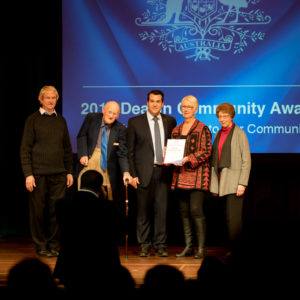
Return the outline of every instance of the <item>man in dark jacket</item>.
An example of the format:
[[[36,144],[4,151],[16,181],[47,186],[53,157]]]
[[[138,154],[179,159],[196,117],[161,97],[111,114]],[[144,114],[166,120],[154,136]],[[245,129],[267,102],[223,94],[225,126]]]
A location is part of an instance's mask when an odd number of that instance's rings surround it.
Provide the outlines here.
[[[77,148],[78,156],[82,169],[78,177],[78,185],[80,188],[80,179],[82,174],[86,171],[90,169],[96,170],[102,174],[103,178],[103,184],[107,189],[109,200],[120,201],[122,178],[125,184],[127,179],[130,180],[129,167],[127,156],[128,152],[127,148],[126,129],[124,125],[117,121],[120,112],[120,108],[118,103],[114,101],[108,101],[103,108],[103,113],[89,113],[86,117],[77,136]]]
[[[148,111],[144,114],[129,119],[128,126],[128,147],[130,170],[132,177],[132,185],[136,187],[137,203],[137,238],[141,248],[139,256],[146,257],[150,255],[150,247],[154,247],[158,256],[169,256],[166,251],[167,229],[167,206],[168,198],[167,167],[163,166],[163,157],[164,147],[173,129],[176,125],[176,121],[173,117],[160,113],[164,103],[164,94],[158,90],[154,90],[148,93],[147,101]],[[151,229],[152,225],[151,214],[154,210],[154,233],[151,237]]]

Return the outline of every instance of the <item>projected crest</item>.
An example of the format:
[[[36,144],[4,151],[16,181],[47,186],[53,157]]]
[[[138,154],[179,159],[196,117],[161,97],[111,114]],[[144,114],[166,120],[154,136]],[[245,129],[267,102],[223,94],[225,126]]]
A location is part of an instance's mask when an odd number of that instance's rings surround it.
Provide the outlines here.
[[[220,58],[222,52],[231,52],[233,55],[242,53],[247,46],[249,41],[254,43],[258,40],[263,40],[265,35],[259,28],[271,22],[271,17],[268,15],[265,16],[263,11],[254,7],[259,4],[260,0],[147,0],[146,3],[150,6],[143,14],[135,19],[135,24],[140,27],[146,27],[146,29],[138,35],[144,41],[155,42],[165,51],[170,53],[177,52],[185,53],[187,59],[192,59],[195,61],[205,61]]]

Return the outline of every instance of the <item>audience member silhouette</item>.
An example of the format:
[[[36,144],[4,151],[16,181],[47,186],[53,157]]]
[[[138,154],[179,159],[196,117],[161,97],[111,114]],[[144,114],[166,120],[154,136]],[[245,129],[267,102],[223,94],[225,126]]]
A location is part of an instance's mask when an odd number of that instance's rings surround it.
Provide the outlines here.
[[[213,298],[226,298],[227,292],[227,283],[228,277],[226,271],[226,266],[221,260],[216,257],[212,256],[208,256],[204,258],[201,266],[198,271],[197,275],[197,281],[202,295]]]
[[[81,189],[73,195],[57,201],[56,208],[57,221],[61,229],[61,247],[58,259],[55,267],[54,276],[60,279],[60,282],[64,284],[67,292],[76,294],[85,293],[98,293],[102,290],[103,292],[108,289],[110,282],[113,282],[115,274],[119,271],[120,265],[119,255],[117,246],[120,238],[120,234],[124,228],[124,219],[117,206],[111,201],[104,199],[102,191],[102,185],[103,179],[101,174],[94,170],[88,170],[82,175],[81,182]]]
[[[283,296],[286,298],[299,296],[298,286],[299,280],[298,272],[300,265],[299,252],[300,254],[299,239],[299,221],[256,221],[248,224],[234,246],[228,265],[232,285],[229,287],[232,292],[236,292],[235,298],[240,298],[247,290],[247,297],[253,297],[257,296],[270,298]]]
[[[184,296],[183,292],[184,286],[184,277],[181,271],[174,267],[169,265],[158,265],[148,270],[144,278],[144,283],[140,289],[140,298],[147,299],[172,299],[173,297],[176,299],[180,299],[181,296]]]
[[[114,214],[115,210],[101,198],[94,199],[97,205],[80,191],[72,200],[65,199],[58,203],[58,213],[62,204],[69,214],[62,228],[63,238],[67,231],[63,230],[72,225],[76,232],[65,238],[56,268],[56,274],[62,275],[66,289],[66,294],[57,288],[49,267],[37,259],[27,259],[14,266],[9,273],[7,283],[7,289],[1,294],[8,298],[30,297],[32,299],[48,299],[78,296],[86,298],[107,295],[111,298],[123,297],[133,299],[141,298],[146,299],[190,298],[194,296],[214,298],[229,297],[233,299],[260,297],[297,297],[299,293],[298,288],[300,260],[299,230],[300,226],[299,222],[256,221],[245,226],[243,231],[232,248],[232,254],[225,264],[216,257],[206,256],[203,261],[198,271],[196,280],[185,280],[182,272],[170,265],[158,265],[149,270],[144,277],[144,283],[140,289],[135,288],[135,283],[129,271],[121,265],[115,244],[107,236],[107,232],[114,233],[109,230],[113,228]],[[78,209],[82,207],[80,219]],[[71,220],[78,223],[68,224]],[[99,174],[90,174],[92,178]],[[91,219],[86,218],[89,212]],[[79,238],[75,241],[68,238],[72,238]],[[94,223],[90,219],[99,220]],[[109,220],[104,224],[100,222]]]
[[[120,266],[113,275],[112,281],[110,283],[111,288],[110,289],[109,296],[113,299],[121,299],[122,297],[125,299],[130,299],[132,300],[137,299],[137,290],[135,286],[136,285],[134,280],[131,274],[126,267],[125,267],[121,265]]]
[[[203,261],[197,273],[197,279],[193,280],[193,279],[186,280],[184,284],[185,296],[188,297],[192,297],[196,295],[206,298],[206,297],[215,299],[220,298],[226,298],[227,292],[227,281],[226,266],[221,260],[216,257],[212,256],[206,256]]]
[[[37,259],[33,259],[25,259],[21,261],[11,268],[8,275],[7,284],[7,299],[23,299],[21,298],[30,299],[61,299],[64,295],[62,290],[59,290],[55,282],[50,269],[48,265]]]
[[[58,221],[62,230],[62,246],[55,270],[55,276],[62,280],[66,288],[65,292],[58,288],[51,273],[50,267],[37,259],[27,259],[14,266],[9,272],[6,290],[2,290],[4,298],[14,299],[22,297],[33,299],[57,299],[79,297],[86,299],[107,296],[113,299],[122,297],[126,299],[167,299],[190,298],[194,296],[217,299],[222,298],[239,299],[244,298],[265,297],[270,298],[274,297],[295,298],[299,295],[298,287],[300,262],[299,255],[300,251],[299,238],[300,226],[299,221],[292,222],[258,221],[248,223],[232,248],[232,254],[225,263],[215,257],[209,256],[205,257],[198,271],[196,280],[185,280],[182,272],[170,265],[158,265],[148,270],[144,278],[144,283],[139,290],[135,286],[135,281],[126,267],[121,266],[116,243],[122,222],[122,218],[113,203],[104,199],[101,193],[101,174],[95,171],[87,171],[82,178],[82,189],[73,196],[58,201],[57,206]]]

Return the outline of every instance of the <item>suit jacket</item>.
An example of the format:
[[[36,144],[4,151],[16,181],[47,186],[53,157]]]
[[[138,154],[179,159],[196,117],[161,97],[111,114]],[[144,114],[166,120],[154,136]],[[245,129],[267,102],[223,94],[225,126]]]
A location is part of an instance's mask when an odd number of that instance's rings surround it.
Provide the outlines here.
[[[154,145],[153,145],[151,133],[146,113],[129,119],[128,124],[128,155],[129,159],[130,171],[131,176],[139,178],[140,186],[142,187],[146,187],[149,185],[152,174],[153,169],[154,157]],[[176,120],[172,117],[161,113],[164,129],[164,134],[165,136],[164,145],[166,145],[167,139],[171,137],[172,130],[176,125]]]
[[[249,178],[251,166],[251,157],[249,145],[247,137],[245,133],[242,129],[235,125],[234,130],[232,137],[231,144],[231,164],[229,168],[223,168],[221,172],[220,182],[218,176],[213,166],[211,172],[211,180],[210,191],[213,193],[219,194],[220,197],[226,195],[232,194],[236,194],[238,185],[242,185],[247,186]],[[218,145],[213,145],[214,147]]]
[[[116,120],[112,125],[110,131],[107,152],[108,168],[112,189],[114,193],[119,189],[123,172],[129,172],[127,142],[126,127]],[[102,113],[89,113],[86,117],[77,136],[77,146],[78,156],[79,160],[82,156],[87,156],[90,158],[96,146],[99,133],[102,121],[103,115]]]

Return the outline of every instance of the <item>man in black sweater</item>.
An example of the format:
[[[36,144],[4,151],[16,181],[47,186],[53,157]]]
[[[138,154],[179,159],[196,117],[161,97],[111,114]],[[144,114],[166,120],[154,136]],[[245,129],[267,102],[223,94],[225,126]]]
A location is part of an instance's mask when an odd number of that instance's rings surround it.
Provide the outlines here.
[[[56,113],[55,108],[59,96],[55,87],[51,86],[45,86],[40,90],[39,99],[41,106],[39,110],[28,117],[25,124],[20,151],[21,164],[26,181],[26,188],[30,193],[30,225],[32,237],[37,254],[48,257],[58,256],[57,248],[58,244],[56,236],[58,228],[55,215],[55,201],[65,196],[66,188],[73,184],[73,178],[72,173],[73,165],[72,150],[67,125],[65,119],[60,115]]]

